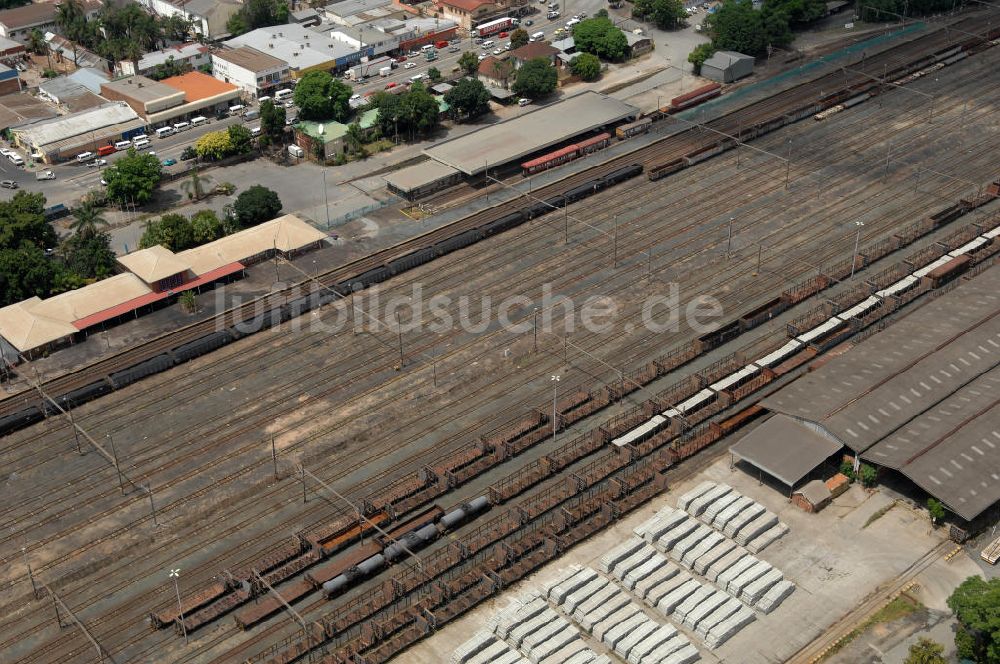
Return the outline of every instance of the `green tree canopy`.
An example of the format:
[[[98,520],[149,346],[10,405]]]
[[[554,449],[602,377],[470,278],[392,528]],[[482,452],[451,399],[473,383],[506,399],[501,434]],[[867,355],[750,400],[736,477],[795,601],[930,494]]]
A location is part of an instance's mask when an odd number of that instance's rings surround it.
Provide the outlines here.
[[[549,94],[554,91],[557,83],[557,73],[546,58],[536,58],[527,62],[518,70],[513,90],[516,94],[531,98],[536,98]]]
[[[943,655],[944,651],[944,646],[928,638],[920,637],[917,642],[910,646],[907,658],[904,660],[904,664],[947,664],[947,661]]]
[[[432,131],[437,125],[440,111],[437,101],[420,83],[415,83],[406,93],[394,94],[381,92],[374,95],[371,106],[379,111],[379,129],[384,136],[394,136],[397,132],[402,135],[408,134],[412,136]]]
[[[140,247],[147,248],[159,244],[175,252],[195,246],[194,231],[190,220],[182,215],[172,213],[164,215],[159,219],[147,222],[145,231],[140,240]]]
[[[284,135],[286,119],[286,109],[282,106],[276,106],[271,99],[263,102],[260,106],[261,129],[263,134],[273,139],[278,139]]]
[[[472,76],[476,74],[478,70],[479,62],[477,55],[470,51],[465,51],[460,57],[458,61],[458,65],[467,76]]]
[[[254,185],[239,194],[234,204],[234,211],[237,222],[241,228],[248,228],[277,217],[282,208],[282,204],[276,192],[260,185]]]
[[[794,36],[790,31],[788,14],[779,6],[767,5],[761,10],[755,10],[750,0],[726,0],[716,12],[705,19],[715,50],[731,50],[753,55],[763,53],[768,46],[784,47],[791,43]]]
[[[215,161],[220,159],[232,153],[233,147],[228,130],[220,130],[206,133],[197,139],[195,143],[195,149],[197,156],[203,159]]]
[[[471,120],[481,116],[489,111],[490,94],[483,83],[477,79],[463,78],[456,83],[453,88],[446,93],[444,99],[449,105],[449,113],[453,119],[467,119]]]
[[[629,47],[624,33],[609,19],[605,17],[596,17],[582,21],[573,28],[573,36],[576,49],[581,52],[591,53],[602,59],[613,61],[619,61],[624,59],[628,53]]]
[[[230,125],[227,130],[229,141],[232,147],[232,154],[244,154],[250,152],[253,146],[253,136],[250,130],[245,126],[241,124]]]
[[[601,70],[601,64],[599,59],[594,55],[590,53],[580,53],[572,60],[571,67],[572,73],[584,81],[593,81],[600,77]]]
[[[685,24],[687,16],[682,0],[635,0],[632,10],[632,14],[634,18],[651,21],[657,28],[664,30],[672,30]]]
[[[716,49],[711,42],[708,42],[697,45],[689,54],[687,60],[693,65],[695,74],[699,76],[703,63],[714,54]]]
[[[933,523],[939,523],[945,518],[946,514],[944,504],[932,497],[928,498],[927,505],[929,514]]]
[[[427,74],[431,82],[436,84],[442,80],[442,75],[440,71],[437,67],[429,67]]]
[[[31,243],[26,243],[17,248],[0,248],[0,306],[5,306],[35,296],[44,298],[50,294],[57,277],[57,269],[55,263],[46,257],[42,249]]]
[[[104,178],[107,183],[107,196],[114,201],[141,204],[148,202],[162,177],[162,165],[156,156],[146,153],[137,153],[134,148],[129,148],[128,152],[104,171]]]
[[[956,615],[959,625],[955,638],[959,658],[967,659],[984,664],[997,664],[1000,660],[1000,578],[994,578],[986,581],[976,575],[968,578],[955,589],[947,601],[948,605]]]
[[[247,0],[236,14],[231,16],[226,26],[230,33],[237,35],[259,28],[287,23],[289,11],[287,3],[282,0]]]
[[[84,279],[102,279],[114,275],[116,268],[116,257],[110,246],[111,239],[108,233],[91,229],[76,233],[65,240],[60,248],[66,269]]]
[[[41,249],[56,247],[57,239],[54,229],[44,218],[45,198],[42,194],[19,191],[8,201],[0,201],[0,249],[16,249],[27,243]]]
[[[226,225],[224,221],[219,218],[213,210],[208,209],[199,211],[192,215],[190,223],[191,223],[193,240],[196,245],[204,244],[218,239],[228,234],[231,230]]]
[[[327,71],[312,71],[304,75],[296,86],[294,93],[294,100],[299,109],[299,117],[307,120],[322,121],[335,120],[339,122],[345,122],[350,114],[349,100],[352,94],[351,88],[341,81],[333,78]]]
[[[510,35],[511,50],[519,48],[529,43],[530,37],[527,31],[522,28],[516,28]]]

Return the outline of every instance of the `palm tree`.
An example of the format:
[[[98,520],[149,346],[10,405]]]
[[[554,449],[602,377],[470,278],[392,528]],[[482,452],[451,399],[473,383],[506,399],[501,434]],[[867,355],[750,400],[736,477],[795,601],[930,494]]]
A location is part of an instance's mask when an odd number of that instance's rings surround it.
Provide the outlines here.
[[[72,42],[74,65],[77,65],[77,39],[83,33],[86,22],[86,17],[82,6],[78,0],[66,0],[56,6],[56,23],[61,28],[63,33]]]
[[[41,31],[36,28],[29,33],[28,40],[28,46],[30,51],[37,55],[45,54],[47,57],[47,69],[52,70],[51,54],[48,45]]]
[[[213,180],[210,176],[200,174],[197,167],[192,170],[190,179],[180,184],[181,189],[186,191],[194,200],[200,200],[205,194],[205,185]]]
[[[78,206],[73,211],[75,219],[69,226],[76,234],[93,234],[97,232],[98,227],[108,226],[108,221],[103,216],[101,211],[89,196],[84,198]]]

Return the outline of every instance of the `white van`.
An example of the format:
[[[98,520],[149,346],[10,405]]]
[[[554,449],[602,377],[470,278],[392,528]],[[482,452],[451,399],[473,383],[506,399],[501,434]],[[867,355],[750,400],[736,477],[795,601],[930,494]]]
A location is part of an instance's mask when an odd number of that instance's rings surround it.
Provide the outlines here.
[[[179,132],[184,131],[190,128],[190,123],[182,121],[174,124],[173,128],[175,132]]]
[[[486,40],[480,44],[481,48],[486,49],[492,47],[495,42],[494,40]]]
[[[19,167],[24,165],[24,161],[22,157],[16,153],[7,156],[12,164]]]
[[[116,151],[120,151],[128,149],[133,143],[129,140],[124,140],[122,141],[118,141],[114,143],[114,147]]]
[[[190,123],[192,127],[200,126],[207,123],[207,118],[203,116],[198,116],[191,119]]]
[[[545,34],[542,30],[531,35],[530,40],[531,41],[535,42],[543,40],[545,35]]]
[[[235,105],[229,107],[228,112],[230,116],[234,116],[239,115],[243,112],[245,106],[241,105]]]
[[[574,18],[566,22],[566,28],[571,28],[581,22],[579,19]]]
[[[258,104],[261,105],[266,102],[271,100],[272,99],[269,95],[265,95],[258,98]]]
[[[247,121],[255,119],[260,116],[260,112],[256,110],[248,110],[244,115],[244,120]]]
[[[280,101],[290,98],[293,94],[293,90],[289,89],[284,89],[277,91],[274,95],[275,100]]]
[[[145,140],[148,145],[148,136],[145,134],[140,134],[132,137],[132,141],[133,145],[137,145],[140,142]]]
[[[136,140],[134,141],[133,146],[136,150],[140,150],[145,148],[149,146],[150,142],[147,138],[143,137],[142,139]]]
[[[251,135],[255,137],[260,135],[261,133],[261,129],[259,126],[255,127],[250,128]]]
[[[421,47],[421,51],[423,52],[427,52],[435,49],[435,46],[432,44],[428,44]]]
[[[88,151],[81,153],[76,156],[76,161],[79,163],[85,163],[95,157],[94,153]],[[8,154],[8,158],[12,159],[14,155]]]
[[[175,133],[175,129],[170,126],[166,126],[168,127],[163,127],[156,130],[156,134],[157,138],[165,138],[170,136]]]

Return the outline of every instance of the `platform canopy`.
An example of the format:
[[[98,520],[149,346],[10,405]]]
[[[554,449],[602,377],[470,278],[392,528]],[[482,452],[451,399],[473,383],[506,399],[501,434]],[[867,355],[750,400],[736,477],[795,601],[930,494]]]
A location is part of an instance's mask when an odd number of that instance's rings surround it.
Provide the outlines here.
[[[798,482],[844,446],[818,433],[804,424],[789,416],[777,414],[764,421],[729,449],[733,455],[776,478],[789,487],[794,487]]]

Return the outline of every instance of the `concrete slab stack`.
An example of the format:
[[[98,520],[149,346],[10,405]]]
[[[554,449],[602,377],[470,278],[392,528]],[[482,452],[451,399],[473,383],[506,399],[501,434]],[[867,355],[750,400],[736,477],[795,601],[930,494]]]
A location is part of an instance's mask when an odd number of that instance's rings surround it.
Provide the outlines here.
[[[654,570],[647,576],[641,580],[631,589],[634,595],[641,599],[645,600],[651,590],[664,583],[678,574],[679,568],[673,563],[664,559],[664,564]]]
[[[671,654],[666,659],[660,660],[662,664],[692,664],[700,659],[700,655],[697,649],[689,643]]]
[[[656,547],[663,551],[670,551],[676,544],[696,530],[700,525],[698,521],[690,516],[686,516],[686,518],[678,523],[669,530],[663,533],[655,542]]]
[[[572,614],[576,607],[609,584],[608,579],[598,575],[595,579],[580,588],[566,596],[565,600],[561,603],[566,613]]]
[[[676,636],[659,646],[642,659],[642,664],[651,663],[659,663],[667,661],[667,658],[676,653],[677,653],[691,645],[689,640],[681,634],[677,634]]]
[[[508,656],[514,652],[507,643],[500,641],[496,641],[485,649],[481,651],[468,661],[468,664],[491,664],[502,657],[510,658]]]
[[[730,582],[724,590],[733,596],[739,598],[742,594],[745,588],[768,572],[775,568],[765,561],[759,561]]]
[[[595,624],[591,633],[598,640],[604,642],[606,636],[610,631],[623,624],[631,620],[636,616],[640,614],[644,617],[645,615],[636,604],[630,602],[626,606],[611,614],[603,621]]]
[[[789,530],[786,524],[780,522],[746,544],[746,548],[752,553],[758,553],[774,542],[784,536]]]
[[[602,641],[608,648],[617,652],[617,648],[620,643],[642,625],[652,621],[641,611],[621,623],[610,629],[603,634]]]
[[[510,631],[506,639],[514,647],[521,649],[522,645],[528,637],[549,625],[560,617],[551,609],[547,609],[536,616],[525,621]]]
[[[585,585],[595,580],[599,575],[592,569],[578,566],[574,566],[564,571],[564,573],[546,588],[546,596],[557,604],[561,604],[569,594],[578,590]]]
[[[678,588],[692,580],[691,575],[679,569],[677,573],[663,583],[649,589],[643,599],[646,604],[652,607],[656,607],[661,600]]]
[[[537,664],[557,653],[564,650],[570,650],[567,654],[572,655],[579,651],[582,647],[586,647],[581,640],[581,635],[577,628],[564,619],[560,618],[559,629],[546,634],[539,632],[528,639],[532,641],[525,651],[530,661]]]
[[[774,585],[783,580],[783,575],[781,571],[775,568],[773,568],[756,580],[746,586],[741,592],[740,599],[747,604],[754,607],[769,589],[770,590]]]
[[[539,595],[534,595],[513,604],[502,611],[495,629],[497,636],[504,639],[508,638],[511,632],[515,629],[549,609],[548,604]]]
[[[681,647],[681,641],[686,639],[681,635],[679,635],[677,629],[670,625],[659,625],[655,630],[637,644],[632,650],[630,654],[630,662],[637,661],[641,662],[648,661],[646,658],[650,653],[672,640],[677,640],[678,644],[677,648]]]
[[[729,522],[741,513],[755,504],[753,500],[744,496],[740,496],[732,503],[717,514],[711,524],[715,528],[725,533],[725,529]]]
[[[755,557],[748,555],[742,558],[728,568],[721,572],[713,582],[720,588],[726,589],[733,580],[759,562]]]
[[[696,560],[707,553],[713,548],[726,541],[723,535],[710,529],[709,533],[695,546],[683,554],[679,562],[687,568],[692,569]]]
[[[630,604],[631,600],[628,594],[613,584],[609,584],[609,589],[615,591],[605,594],[605,590],[599,593],[579,607],[571,614],[582,627],[589,632],[593,631],[595,625],[603,621],[609,616]]]
[[[691,502],[685,509],[691,516],[698,517],[705,511],[707,507],[733,491],[731,486],[723,484],[718,484]]]
[[[626,637],[619,642],[615,647],[615,652],[623,659],[631,663],[634,661],[631,654],[637,645],[658,629],[659,625],[654,621],[647,619]]]
[[[778,524],[778,519],[776,515],[771,512],[765,510],[762,514],[736,531],[733,538],[737,544],[743,546],[769,529]]]
[[[503,654],[489,662],[488,664],[527,664],[528,660],[523,657],[520,653],[510,648],[507,653]]]
[[[718,514],[728,507],[742,498],[742,495],[735,491],[731,491],[707,506],[700,517],[703,522],[709,525],[713,525],[713,523]]]
[[[705,587],[693,579],[689,579],[688,581],[681,585],[665,596],[657,603],[656,608],[665,616],[669,616],[674,613],[678,606],[696,592],[702,593]]]
[[[454,652],[450,660],[451,664],[465,664],[478,654],[498,641],[495,635],[485,630],[481,630],[468,640],[460,645]]]
[[[704,575],[709,581],[717,582],[718,576],[749,555],[747,551],[741,547],[737,547],[730,552],[709,565]]]
[[[706,637],[705,642],[706,646],[712,649],[717,648],[755,619],[753,611],[746,607],[743,607],[730,617],[720,623],[709,631]]]
[[[635,536],[614,548],[600,559],[598,568],[601,572],[608,573],[612,573],[617,565],[633,555],[647,544],[640,536]]]
[[[562,664],[594,664],[596,661],[596,655],[589,649],[571,657]]]
[[[704,481],[693,489],[680,496],[677,502],[680,510],[686,511],[691,502],[708,491],[716,487],[716,483],[709,481]]]
[[[710,535],[714,532],[711,528],[702,524],[698,524],[696,528],[686,537],[679,541],[670,549],[669,554],[672,559],[680,563],[683,558],[683,556],[696,547]]]
[[[691,569],[698,574],[704,576],[711,565],[736,549],[738,545],[730,540],[723,538],[723,540],[703,555],[696,559],[693,564]]]
[[[620,562],[613,570],[612,575],[617,578],[622,579],[630,573],[656,557],[662,558],[658,551],[653,547],[645,543],[644,546],[637,551],[631,556]]]
[[[724,603],[713,611],[698,623],[695,629],[696,635],[704,641],[710,631],[722,622],[732,616],[738,611],[744,607],[740,601],[730,596]]]
[[[783,600],[793,592],[796,586],[790,581],[785,579],[772,586],[754,606],[766,614],[771,612],[779,606]]]
[[[750,505],[741,511],[727,523],[723,530],[724,535],[731,538],[735,538],[736,532],[766,512],[766,508],[762,505],[752,501]]]
[[[641,535],[647,542],[654,543],[664,535],[675,527],[691,518],[688,514],[682,511],[667,507],[659,513],[663,515],[656,517],[651,524],[645,526],[642,530]],[[637,529],[633,532],[640,534]]]
[[[733,598],[721,591],[716,590],[706,599],[685,615],[683,619],[683,625],[695,632],[700,623],[714,611]]]
[[[707,585],[702,585],[690,595],[677,605],[672,613],[674,620],[684,624],[689,614],[693,611],[701,604],[719,591]]]

